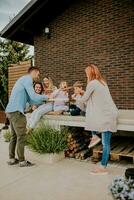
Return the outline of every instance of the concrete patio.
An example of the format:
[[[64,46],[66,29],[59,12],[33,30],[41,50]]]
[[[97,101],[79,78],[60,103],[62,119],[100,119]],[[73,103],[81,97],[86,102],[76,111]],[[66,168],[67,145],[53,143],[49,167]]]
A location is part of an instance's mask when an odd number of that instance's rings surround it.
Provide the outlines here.
[[[57,163],[51,165],[49,164],[44,164],[40,157],[31,152],[27,150],[26,153],[26,158],[36,163],[35,167],[28,168],[20,168],[17,166],[8,166],[6,162],[7,162],[8,158],[8,143],[5,143],[3,138],[1,134],[0,139],[0,200],[28,200],[26,199],[38,200],[90,200],[88,199],[95,200],[111,200],[113,199],[109,193],[108,187],[114,177],[124,174],[125,167],[118,165],[111,165],[110,163],[109,170],[109,175],[103,176],[94,176],[90,175],[90,171],[94,166],[94,164],[87,162],[82,162],[74,160],[66,159]]]

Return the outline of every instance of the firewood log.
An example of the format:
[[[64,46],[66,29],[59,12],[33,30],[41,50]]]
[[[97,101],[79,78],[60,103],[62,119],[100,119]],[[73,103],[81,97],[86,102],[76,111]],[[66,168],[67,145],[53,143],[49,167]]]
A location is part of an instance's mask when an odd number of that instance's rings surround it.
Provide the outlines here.
[[[79,153],[75,153],[75,158],[78,159],[79,159],[80,155]]]
[[[68,150],[73,150],[75,148],[72,146],[67,147],[70,149]]]
[[[74,151],[75,153],[84,149],[88,147],[84,144],[84,145],[77,147],[79,148],[74,149]]]
[[[86,150],[81,151],[80,155],[81,159],[85,159],[86,158],[90,155],[91,155],[92,151],[90,149],[86,149]]]
[[[69,156],[70,158],[74,158],[75,156],[75,154],[74,153],[70,153]]]
[[[74,136],[82,134],[81,133],[77,131],[75,132],[71,132],[68,134],[70,137],[74,137]]]

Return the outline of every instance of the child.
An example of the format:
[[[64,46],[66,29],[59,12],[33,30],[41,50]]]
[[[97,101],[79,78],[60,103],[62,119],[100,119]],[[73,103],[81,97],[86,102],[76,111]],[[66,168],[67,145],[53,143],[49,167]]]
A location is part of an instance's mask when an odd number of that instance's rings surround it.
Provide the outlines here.
[[[67,90],[68,86],[66,81],[62,81],[60,84],[60,85],[59,89],[58,89],[53,92],[51,97],[54,99],[53,110],[54,111],[53,114],[62,114],[63,112],[68,110],[69,109],[67,105],[66,106],[66,101],[67,103],[69,99],[68,96],[68,92]]]
[[[77,81],[73,86],[74,90],[74,94],[72,96],[72,100],[76,101],[75,102],[75,104],[70,105],[70,113],[72,116],[76,116],[81,114],[81,110],[82,112],[85,111],[85,107],[83,103],[83,105],[78,102],[79,98],[80,100],[84,93],[82,86],[83,88],[83,84],[79,81]]]
[[[60,83],[60,88],[56,90],[51,94],[50,94],[49,98],[55,98],[49,101],[51,102],[49,102],[45,104],[45,103],[37,108],[37,109],[32,112],[30,119],[28,123],[28,127],[29,131],[28,130],[29,134],[33,128],[34,129],[42,116],[45,114],[50,113],[48,112],[54,111],[53,114],[61,114],[63,111],[68,110],[68,106],[65,105],[65,102],[68,101],[68,94],[66,90],[67,86],[67,83],[64,81]],[[52,102],[53,100],[53,104]]]

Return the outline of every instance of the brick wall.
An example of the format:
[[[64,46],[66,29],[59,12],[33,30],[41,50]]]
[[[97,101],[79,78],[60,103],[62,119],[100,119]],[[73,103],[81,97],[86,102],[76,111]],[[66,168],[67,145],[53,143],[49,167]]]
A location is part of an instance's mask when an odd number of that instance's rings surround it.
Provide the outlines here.
[[[47,72],[53,79],[55,84],[58,84],[61,80],[65,79],[71,84],[77,80],[82,80],[86,85],[86,79],[84,70],[88,63],[96,63],[106,77],[113,97],[118,107],[122,109],[134,109],[134,0],[78,0],[61,15],[57,17],[50,25],[51,35],[51,40],[41,35],[35,36],[35,64],[41,68],[43,77]]]
[[[9,66],[8,69],[8,94],[10,95],[12,89],[16,81],[22,76],[26,74],[27,74],[28,69],[31,65],[31,61],[24,61],[26,62],[21,62],[18,64],[14,64]]]
[[[6,116],[5,112],[0,110],[0,123],[5,123],[6,120]]]

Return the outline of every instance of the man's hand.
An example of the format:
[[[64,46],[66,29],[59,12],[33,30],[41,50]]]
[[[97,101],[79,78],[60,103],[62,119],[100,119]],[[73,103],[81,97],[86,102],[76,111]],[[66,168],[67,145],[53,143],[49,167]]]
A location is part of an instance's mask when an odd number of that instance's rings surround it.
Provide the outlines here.
[[[32,108],[33,112],[36,108],[37,110],[37,106],[35,105],[33,105]]]
[[[53,94],[52,93],[47,95],[49,99],[53,99]]]

